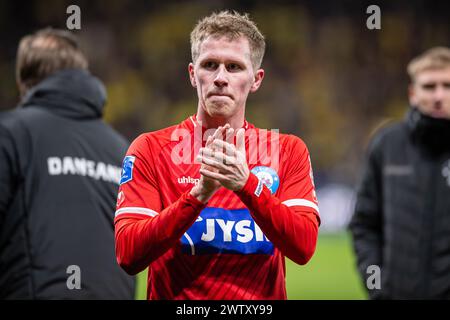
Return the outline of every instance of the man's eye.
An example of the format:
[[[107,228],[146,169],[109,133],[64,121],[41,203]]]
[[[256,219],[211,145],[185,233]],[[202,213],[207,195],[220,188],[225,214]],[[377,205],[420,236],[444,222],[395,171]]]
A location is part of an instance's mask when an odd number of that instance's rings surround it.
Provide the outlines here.
[[[446,89],[450,89],[450,82],[444,82],[444,88]]]
[[[435,83],[429,83],[428,84],[424,84],[423,83],[422,88],[426,90],[431,90],[435,89],[436,85]]]
[[[227,69],[230,71],[237,71],[242,69],[238,64],[232,63],[230,64],[228,64]]]
[[[203,65],[204,68],[209,69],[214,69],[218,66],[217,65],[215,62],[209,61],[207,63],[206,61]]]

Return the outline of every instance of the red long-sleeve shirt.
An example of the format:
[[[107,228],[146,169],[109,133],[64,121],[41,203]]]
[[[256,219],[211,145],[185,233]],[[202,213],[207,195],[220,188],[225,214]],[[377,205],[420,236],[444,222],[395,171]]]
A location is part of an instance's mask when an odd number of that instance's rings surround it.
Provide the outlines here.
[[[285,256],[300,264],[305,264],[314,253],[320,221],[309,153],[302,140],[292,135],[285,135],[259,129],[245,121],[247,161],[252,172],[242,190],[235,192],[221,187],[205,205],[188,193],[198,180],[200,164],[194,162],[205,131],[192,116],[178,125],[140,136],[131,144],[124,161],[124,166],[118,198],[115,222],[116,254],[119,264],[131,275],[148,268],[148,299],[286,299],[285,276]]]

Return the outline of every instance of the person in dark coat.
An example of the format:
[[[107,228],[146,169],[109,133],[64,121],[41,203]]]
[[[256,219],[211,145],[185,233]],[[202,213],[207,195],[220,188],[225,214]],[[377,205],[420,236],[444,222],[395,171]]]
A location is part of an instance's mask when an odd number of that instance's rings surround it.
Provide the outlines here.
[[[429,50],[412,60],[407,69],[411,79],[409,90],[410,107],[404,120],[400,122],[383,128],[375,135],[370,144],[364,171],[358,192],[355,210],[350,226],[359,271],[371,299],[450,299],[450,48],[438,47]]]
[[[121,162],[129,143],[101,119],[106,98],[104,85],[88,71],[88,63],[73,35],[65,30],[44,29],[21,39],[17,57],[17,83],[22,97],[18,108],[0,114],[0,299],[134,299],[135,279],[126,274],[116,262],[114,250],[114,225],[115,200],[121,173]]]

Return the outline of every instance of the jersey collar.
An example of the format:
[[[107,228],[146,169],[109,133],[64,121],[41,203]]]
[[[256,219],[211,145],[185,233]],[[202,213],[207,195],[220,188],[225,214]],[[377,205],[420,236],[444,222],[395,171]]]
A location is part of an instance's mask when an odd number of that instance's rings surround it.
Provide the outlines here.
[[[192,115],[184,121],[183,122],[184,125],[188,127],[188,129],[192,131],[195,128],[199,126],[200,126],[200,124],[197,119],[196,114]],[[254,128],[254,125],[250,123],[246,120],[244,118],[244,123],[242,127],[243,128],[246,130],[250,128]],[[202,132],[206,131],[206,127],[202,127]]]

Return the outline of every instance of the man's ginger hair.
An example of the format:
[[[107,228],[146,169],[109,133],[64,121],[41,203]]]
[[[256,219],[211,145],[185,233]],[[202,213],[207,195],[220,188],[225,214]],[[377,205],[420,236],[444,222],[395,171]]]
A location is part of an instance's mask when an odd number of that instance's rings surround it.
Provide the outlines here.
[[[417,57],[412,60],[408,65],[407,70],[412,82],[414,82],[417,74],[425,70],[433,70],[442,69],[450,67],[450,49],[446,47],[435,47],[426,51]]]
[[[222,11],[218,13],[215,13],[200,20],[191,33],[190,37],[192,58],[194,63],[195,63],[200,53],[200,49],[202,42],[210,36],[219,38],[222,37],[226,37],[231,40],[234,40],[242,36],[243,36],[249,41],[252,65],[255,70],[259,69],[262,63],[265,50],[265,42],[264,37],[258,29],[255,23],[249,18],[248,14],[242,15],[235,11]]]

